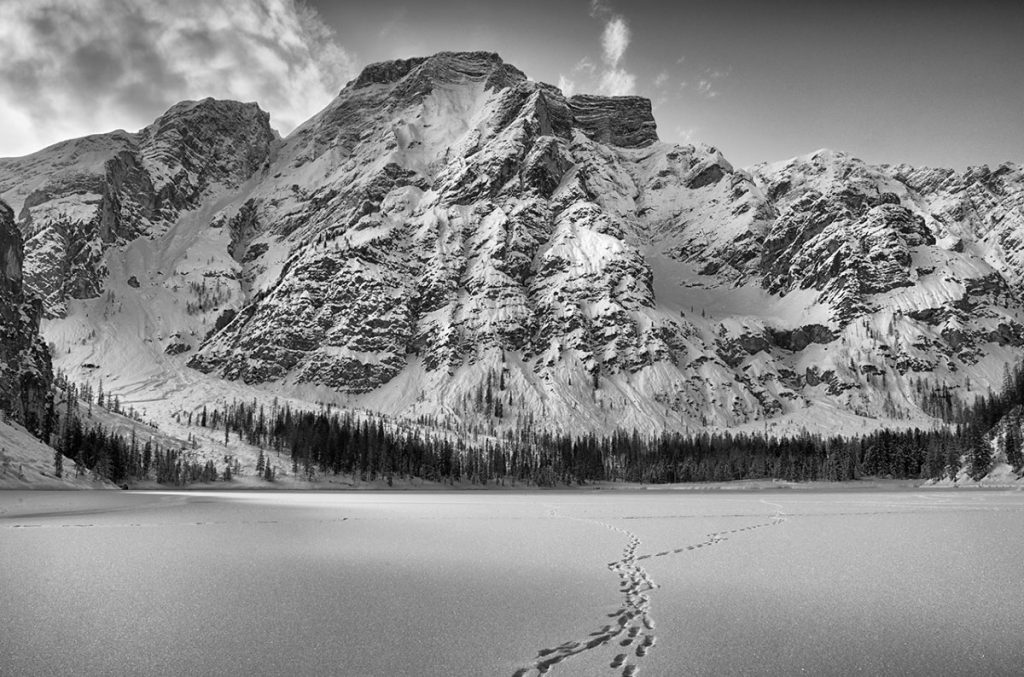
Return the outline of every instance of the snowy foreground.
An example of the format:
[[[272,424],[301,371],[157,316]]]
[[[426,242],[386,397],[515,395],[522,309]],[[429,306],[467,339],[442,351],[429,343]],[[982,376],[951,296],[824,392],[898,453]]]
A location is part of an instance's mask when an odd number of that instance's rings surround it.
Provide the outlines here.
[[[196,674],[473,675],[519,675],[922,674],[1019,674],[1024,657],[1020,635],[1024,593],[1019,577],[1024,549],[1024,492],[974,490],[696,493],[671,491],[426,493],[0,492],[0,675]]]

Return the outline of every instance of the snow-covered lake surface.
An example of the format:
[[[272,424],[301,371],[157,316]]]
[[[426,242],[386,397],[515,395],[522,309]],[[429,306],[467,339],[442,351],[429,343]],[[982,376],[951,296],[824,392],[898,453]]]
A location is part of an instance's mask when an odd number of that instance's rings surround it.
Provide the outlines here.
[[[497,675],[679,675],[1020,674],[1024,661],[1024,491],[797,491],[577,491],[569,492],[265,493],[0,492],[0,674],[7,675]]]

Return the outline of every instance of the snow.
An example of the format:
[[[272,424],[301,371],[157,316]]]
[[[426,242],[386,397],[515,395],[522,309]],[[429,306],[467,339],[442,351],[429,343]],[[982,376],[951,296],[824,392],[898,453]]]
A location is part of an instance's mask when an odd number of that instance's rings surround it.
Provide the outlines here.
[[[1019,669],[1019,616],[1024,590],[1010,583],[1022,556],[1024,492],[979,490],[749,490],[735,491],[404,492],[382,493],[195,492],[0,492],[0,569],[19,584],[3,590],[6,612],[0,619],[0,655],[11,674],[246,674],[259,673],[402,675],[535,675],[548,662],[550,675],[709,674],[1014,674]]]
[[[783,296],[772,295],[754,283],[736,287],[724,283],[719,278],[697,274],[694,264],[679,262],[651,251],[646,257],[654,273],[655,296],[659,306],[675,313],[683,311],[689,315],[691,308],[716,318],[738,323],[750,318],[780,329],[793,329],[812,324],[828,325],[831,312],[829,305],[820,301],[818,292],[812,289],[795,290]]]
[[[0,183],[0,197],[14,209],[16,214],[20,213],[26,197],[36,190],[40,190],[51,182],[84,175],[102,175],[105,163],[118,152],[134,147],[138,136],[119,130],[108,134],[92,135],[57,143],[35,153],[17,158],[0,158],[0,172],[13,178],[6,184]]]
[[[14,422],[0,420],[0,490],[9,489],[103,489],[114,488],[110,483],[95,477],[88,470],[76,477],[76,463],[71,459],[64,457],[62,477],[55,477],[54,449],[46,445],[29,433],[26,429]]]
[[[64,223],[87,223],[94,218],[99,210],[103,198],[101,194],[84,192],[49,200],[38,207],[30,208],[33,228],[39,230],[48,225]]]

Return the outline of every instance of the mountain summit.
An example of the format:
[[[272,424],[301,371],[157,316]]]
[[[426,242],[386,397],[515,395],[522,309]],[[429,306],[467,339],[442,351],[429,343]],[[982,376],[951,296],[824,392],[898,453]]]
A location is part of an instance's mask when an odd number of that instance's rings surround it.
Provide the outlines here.
[[[181,103],[138,134],[119,132],[65,142],[23,158],[0,159],[0,196],[12,204],[27,242],[26,282],[46,299],[45,336],[54,344],[57,366],[80,378],[104,377],[108,388],[170,412],[202,406],[190,393],[226,398],[264,392],[491,428],[537,425],[574,431],[692,429],[705,426],[858,431],[889,424],[928,425],[963,394],[985,392],[1024,346],[1024,311],[1016,291],[1024,270],[1024,173],[1014,164],[963,172],[869,165],[848,155],[828,151],[738,170],[716,148],[659,142],[649,100],[638,97],[565,96],[558,88],[531,80],[493,53],[445,53],[370,65],[322,111],[281,140],[257,105],[210,101]]]

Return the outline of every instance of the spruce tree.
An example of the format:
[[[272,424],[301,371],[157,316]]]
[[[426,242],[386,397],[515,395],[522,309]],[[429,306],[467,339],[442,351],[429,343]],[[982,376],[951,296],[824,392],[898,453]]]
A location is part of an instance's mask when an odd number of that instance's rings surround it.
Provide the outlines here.
[[[991,449],[980,430],[975,430],[971,438],[971,444],[969,450],[969,459],[970,475],[974,480],[979,480],[985,477],[991,468],[992,462],[991,453]]]
[[[1008,426],[1004,441],[1004,450],[1007,462],[1015,472],[1018,472],[1024,464],[1024,454],[1022,454],[1020,432],[1018,425],[1016,421],[1011,421]]]

